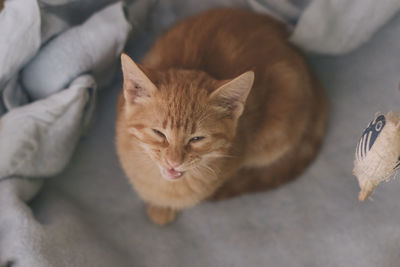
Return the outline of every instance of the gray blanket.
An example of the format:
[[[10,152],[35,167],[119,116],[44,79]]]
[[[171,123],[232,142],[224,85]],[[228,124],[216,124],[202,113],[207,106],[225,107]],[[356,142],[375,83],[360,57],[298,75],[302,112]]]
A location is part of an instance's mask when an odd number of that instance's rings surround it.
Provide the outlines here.
[[[388,21],[398,8],[395,0],[391,12],[381,16],[378,25],[371,23],[367,36],[349,41],[354,44],[331,51],[323,51],[302,41],[295,41],[305,20],[319,22],[322,28],[325,20],[344,20],[338,13],[323,18],[316,16],[314,0],[307,7],[305,1],[282,1],[280,6],[274,1],[222,1],[218,4],[239,6],[273,14],[294,26],[293,40],[307,50],[329,53],[341,53],[358,48],[354,52],[334,57],[321,55],[309,56],[309,60],[325,87],[332,104],[331,120],[327,138],[321,154],[309,170],[299,180],[273,191],[245,196],[217,203],[205,203],[184,212],[173,225],[162,228],[152,225],[145,216],[142,203],[124,178],[114,151],[114,126],[116,101],[120,88],[120,75],[109,83],[101,82],[92,75],[81,75],[82,70],[73,74],[61,72],[55,86],[49,86],[54,92],[38,96],[39,100],[28,104],[32,97],[19,101],[27,92],[26,86],[12,86],[13,90],[8,89],[8,103],[0,127],[0,266],[397,266],[399,261],[400,235],[397,225],[400,216],[396,181],[380,186],[370,201],[361,204],[357,202],[358,185],[351,173],[354,149],[362,130],[378,110],[384,112],[396,108],[400,96],[398,91],[400,63],[396,57],[400,41],[400,17],[395,15],[384,28],[382,21]],[[128,43],[128,51],[136,60],[140,58],[156,35],[178,18],[215,6],[213,1],[160,1],[152,12],[152,27]],[[40,11],[45,10],[57,27],[41,33],[41,40],[49,44],[57,34],[85,22],[94,11],[99,12],[106,2],[81,1],[81,18],[70,19],[78,4],[74,1],[60,0],[58,9],[45,4],[53,1],[42,1]],[[4,93],[11,80],[15,83],[15,73],[26,65],[39,48],[35,42],[34,47],[17,57],[16,65],[2,69],[0,92]],[[335,38],[328,40],[317,30],[313,38],[303,37],[314,45],[317,39],[323,48],[323,41],[335,42]],[[87,132],[93,113],[96,119],[88,133],[80,142],[70,162],[68,162],[80,135]],[[105,90],[98,91],[97,112],[93,112],[97,89],[94,80]],[[96,73],[88,63],[83,72]],[[4,41],[0,41],[0,59],[4,50]],[[113,59],[105,65],[112,67],[117,60]],[[364,14],[373,13],[365,7]],[[139,10],[149,10],[144,4]],[[341,27],[344,37],[349,35]],[[72,71],[82,67],[73,65]],[[333,26],[326,34],[334,32]],[[51,160],[60,164],[49,164]],[[16,2],[9,0],[5,4]]]

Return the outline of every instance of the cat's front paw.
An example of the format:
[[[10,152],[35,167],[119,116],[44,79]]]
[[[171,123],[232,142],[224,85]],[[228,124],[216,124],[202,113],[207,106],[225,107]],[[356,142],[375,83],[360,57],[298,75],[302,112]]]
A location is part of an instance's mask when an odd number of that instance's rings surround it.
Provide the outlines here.
[[[177,215],[177,211],[173,209],[164,207],[157,206],[150,204],[146,204],[146,211],[151,221],[156,224],[161,225],[165,225],[174,221]]]

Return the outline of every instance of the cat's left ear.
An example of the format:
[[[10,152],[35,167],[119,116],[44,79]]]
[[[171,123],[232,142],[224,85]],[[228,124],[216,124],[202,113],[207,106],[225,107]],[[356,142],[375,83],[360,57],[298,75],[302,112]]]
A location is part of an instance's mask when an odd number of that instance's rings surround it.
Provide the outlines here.
[[[156,86],[153,83],[138,65],[126,54],[122,53],[121,56],[121,60],[123,76],[123,92],[125,100],[130,104],[140,103],[151,97],[157,90]]]
[[[248,71],[229,81],[211,93],[210,98],[211,102],[219,108],[222,112],[226,113],[236,119],[239,118],[243,111],[246,100],[253,85],[254,79],[254,71]]]

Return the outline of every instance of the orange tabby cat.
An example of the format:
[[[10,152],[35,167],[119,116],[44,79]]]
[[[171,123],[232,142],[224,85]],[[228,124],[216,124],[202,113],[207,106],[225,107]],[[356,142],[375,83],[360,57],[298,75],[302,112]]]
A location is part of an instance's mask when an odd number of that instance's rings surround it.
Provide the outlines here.
[[[301,56],[287,40],[288,34],[284,25],[267,16],[241,10],[229,9],[216,9],[181,21],[161,37],[139,65],[125,54],[121,55],[124,82],[118,105],[118,116],[116,128],[117,151],[122,165],[131,183],[146,203],[148,216],[157,224],[165,224],[174,220],[178,211],[209,198],[218,199],[234,196],[247,192],[261,191],[278,185],[293,178],[306,168],[317,154],[324,133],[327,114],[326,101],[323,92]]]

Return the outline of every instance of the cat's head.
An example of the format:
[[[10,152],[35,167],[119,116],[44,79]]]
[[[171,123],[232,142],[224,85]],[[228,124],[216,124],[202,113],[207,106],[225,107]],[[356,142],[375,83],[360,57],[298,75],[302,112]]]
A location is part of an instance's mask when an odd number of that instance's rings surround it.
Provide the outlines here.
[[[159,168],[162,176],[168,180],[175,181],[189,173],[208,173],[215,176],[215,171],[210,168],[211,163],[226,157],[234,139],[238,120],[243,111],[245,102],[253,83],[254,75],[251,71],[245,73],[231,80],[219,81],[201,71],[178,70],[156,71],[137,66],[130,57],[124,54],[121,57],[124,81],[123,86],[124,105],[123,110],[126,122],[126,130],[133,140],[137,141],[144,150]]]

